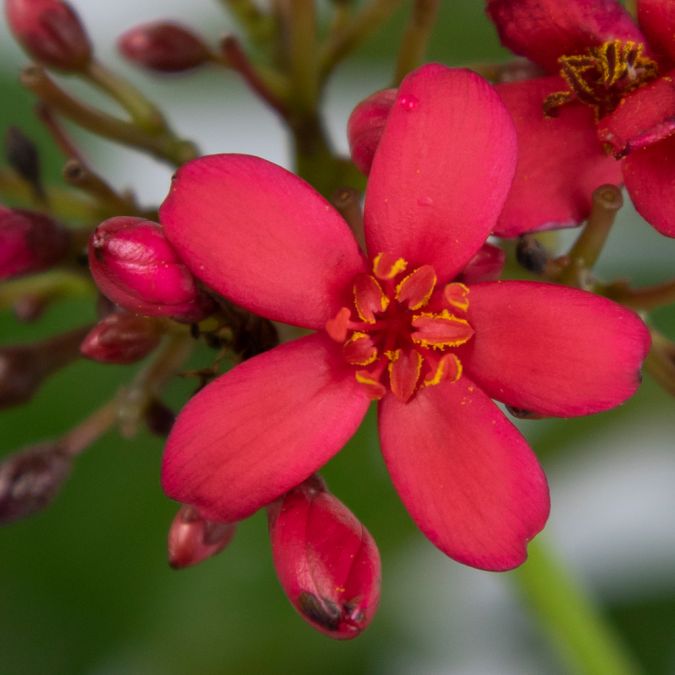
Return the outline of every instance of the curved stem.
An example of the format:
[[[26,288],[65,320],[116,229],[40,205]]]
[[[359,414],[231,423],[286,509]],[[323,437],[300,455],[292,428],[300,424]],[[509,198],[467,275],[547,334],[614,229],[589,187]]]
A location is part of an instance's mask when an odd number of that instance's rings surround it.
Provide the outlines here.
[[[511,575],[516,582],[522,595],[539,618],[569,665],[567,672],[583,675],[638,675],[641,671],[624,649],[618,637],[583,588],[565,569],[550,550],[538,539],[529,544],[529,560]]]
[[[62,270],[54,270],[38,275],[5,281],[0,286],[0,310],[11,308],[24,297],[33,297],[45,302],[63,297],[71,297],[87,295],[93,295],[95,288],[91,280],[79,274]]]
[[[624,283],[620,282],[608,285],[602,289],[603,294],[616,301],[634,309],[642,311],[650,311],[668,305],[675,304],[675,279],[671,281],[655,285],[634,289]]]
[[[400,46],[394,79],[396,87],[407,74],[423,62],[429,39],[437,17],[440,6],[440,0],[415,0],[410,18]]]

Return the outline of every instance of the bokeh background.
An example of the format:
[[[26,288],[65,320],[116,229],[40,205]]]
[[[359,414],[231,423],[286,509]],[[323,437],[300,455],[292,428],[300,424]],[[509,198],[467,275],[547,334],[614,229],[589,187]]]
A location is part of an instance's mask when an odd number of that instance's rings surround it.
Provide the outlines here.
[[[146,432],[129,441],[111,433],[78,459],[72,478],[51,508],[29,520],[0,529],[0,675],[178,675],[317,674],[516,675],[569,673],[539,622],[527,610],[509,573],[496,575],[464,568],[441,555],[415,528],[393,492],[380,457],[373,414],[348,446],[323,472],[331,488],[366,524],[382,549],[384,578],[381,610],[369,630],[353,642],[335,643],[309,629],[294,613],[275,580],[263,514],[245,521],[228,551],[198,567],[175,573],[166,565],[166,530],[177,507],[162,494],[158,481],[162,442]],[[587,588],[648,675],[675,674],[675,419],[672,400],[647,377],[639,393],[619,410],[583,419],[528,422],[522,425],[546,468],[552,491],[552,516],[543,536]],[[230,73],[213,69],[189,77],[154,80],[122,63],[113,50],[117,34],[140,21],[166,17],[180,18],[213,40],[232,27],[217,1],[74,0],[104,60],[126,73],[166,109],[179,132],[198,141],[205,152],[243,151],[289,165],[286,141],[281,125]],[[135,369],[78,362],[52,378],[27,407],[0,412],[0,454],[63,433],[129,380]],[[350,109],[364,96],[387,85],[392,73],[392,47],[401,33],[407,11],[406,6],[337,73],[327,93],[325,107],[335,145],[346,150],[345,126]],[[654,283],[674,276],[675,243],[657,235],[627,206],[598,265],[605,278],[629,277],[636,283]],[[458,65],[507,59],[477,0],[456,0],[443,4],[429,59]],[[62,160],[32,117],[32,99],[17,86],[17,71],[26,59],[10,39],[4,18],[0,30],[0,127],[17,124],[42,144],[47,175],[57,183]],[[133,188],[147,205],[159,203],[167,190],[170,170],[135,154],[82,135],[84,152],[115,185]],[[58,303],[37,324],[18,324],[9,313],[0,314],[0,344],[29,341],[94,320],[93,302],[85,298]],[[672,307],[654,314],[652,321],[675,339],[675,313]],[[190,389],[184,382],[175,382],[169,397],[177,407]]]

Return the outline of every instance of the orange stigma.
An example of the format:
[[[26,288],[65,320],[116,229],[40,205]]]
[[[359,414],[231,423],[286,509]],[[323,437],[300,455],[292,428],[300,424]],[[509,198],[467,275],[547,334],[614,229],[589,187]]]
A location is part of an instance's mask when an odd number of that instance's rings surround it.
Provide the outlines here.
[[[659,76],[656,62],[644,55],[644,44],[616,39],[588,49],[586,53],[574,55],[564,55],[559,58],[560,72],[570,89],[549,94],[544,101],[544,113],[548,116],[554,116],[558,108],[572,101],[579,101],[593,108],[598,119],[611,112],[618,106],[625,95]]]
[[[343,307],[325,326],[330,337],[343,345],[343,354],[346,361],[355,368],[355,377],[375,400],[382,398],[388,390],[405,403],[422,387],[433,386],[445,380],[456,381],[462,376],[461,361],[452,350],[468,342],[474,333],[466,317],[469,305],[469,288],[462,283],[451,283],[439,288],[437,276],[432,266],[426,264],[408,271],[408,261],[381,252],[373,260],[373,274],[360,274],[353,282],[353,307]]]

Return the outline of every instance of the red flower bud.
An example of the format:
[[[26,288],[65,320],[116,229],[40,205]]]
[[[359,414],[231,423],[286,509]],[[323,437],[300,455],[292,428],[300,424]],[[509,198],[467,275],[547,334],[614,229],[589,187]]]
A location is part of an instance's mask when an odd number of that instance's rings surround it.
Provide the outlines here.
[[[179,569],[197,564],[209,558],[223,550],[231,542],[236,530],[236,524],[230,523],[221,523],[207,520],[202,517],[197,508],[189,505],[183,505],[177,513],[170,527],[168,537],[168,551],[169,563],[172,568]]]
[[[358,104],[351,114],[348,123],[348,136],[352,160],[357,167],[366,175],[370,172],[372,161],[383,132],[386,121],[397,94],[397,89],[386,89],[373,94]]]
[[[135,27],[124,33],[118,40],[118,47],[121,53],[128,59],[138,65],[153,70],[168,73],[179,72],[194,68],[208,62],[211,56],[208,49],[201,39],[188,29],[178,24],[169,22],[155,22]]]
[[[5,7],[8,23],[14,35],[31,57],[47,66],[68,71],[73,70],[80,70],[86,67],[91,59],[92,51],[91,44],[76,12],[68,3],[57,0],[6,0]]]
[[[462,273],[457,280],[468,284],[498,280],[501,274],[505,263],[506,254],[503,249],[491,244],[485,243],[468,263]]]
[[[347,639],[355,637],[366,628],[376,611],[379,600],[381,570],[379,553],[371,535],[350,511],[334,496],[329,493],[320,477],[312,477],[268,508],[270,535],[275,567],[282,586],[292,604],[305,620],[320,631],[334,638]]]
[[[158,346],[161,337],[156,323],[151,319],[137,315],[115,312],[102,319],[87,335],[81,345],[80,350],[83,355],[93,360],[106,363],[126,364],[135,362],[143,358]]]
[[[102,222],[91,236],[89,244],[89,262],[92,275],[101,292],[116,304],[132,312],[149,316],[168,316],[181,320],[192,322],[202,320],[212,309],[212,303],[198,288],[193,276],[165,237],[161,226],[153,222],[134,217],[115,217]]]
[[[70,473],[71,465],[71,458],[60,450],[56,444],[48,443],[29,448],[8,456],[0,464],[0,524],[11,522],[31,515],[43,509],[51,503]]]
[[[0,207],[0,280],[6,279],[47,269],[63,258],[67,251],[69,239],[67,231],[52,219],[40,213],[23,210],[14,210]]]

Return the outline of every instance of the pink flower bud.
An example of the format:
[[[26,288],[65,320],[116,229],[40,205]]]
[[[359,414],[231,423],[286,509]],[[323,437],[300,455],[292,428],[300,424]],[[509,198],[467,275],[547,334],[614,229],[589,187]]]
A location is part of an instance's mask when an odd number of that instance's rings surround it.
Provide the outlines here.
[[[459,281],[469,284],[488,281],[494,281],[500,278],[505,262],[506,255],[503,249],[491,244],[485,243],[468,263],[462,273],[458,278]]]
[[[68,3],[57,0],[5,0],[5,7],[7,20],[14,35],[31,57],[45,65],[66,71],[80,70],[86,67],[91,60],[92,50],[90,42],[77,14]]]
[[[16,210],[0,207],[0,280],[6,279],[47,269],[63,258],[67,251],[69,239],[67,231],[52,219],[40,213],[23,210]]]
[[[118,47],[121,53],[128,59],[138,65],[156,71],[168,73],[181,72],[201,65],[210,61],[210,54],[208,49],[201,39],[190,30],[178,24],[169,22],[156,22],[137,26],[124,33],[118,40]]]
[[[334,638],[347,639],[355,637],[367,627],[377,608],[379,600],[381,570],[379,553],[371,535],[350,511],[334,496],[329,493],[320,477],[312,477],[268,508],[270,535],[275,567],[282,586],[292,604],[305,620],[320,631]]]
[[[189,505],[183,505],[177,513],[170,527],[168,537],[168,551],[169,563],[172,568],[179,569],[197,564],[209,558],[223,550],[231,542],[236,530],[236,524],[230,523],[221,523],[207,520],[202,517],[197,508]]]
[[[373,158],[383,132],[386,121],[397,94],[397,89],[386,89],[373,94],[358,104],[351,114],[348,123],[348,136],[352,160],[357,167],[365,174],[369,173]]]
[[[22,450],[6,457],[0,464],[0,524],[11,522],[31,515],[43,509],[51,503],[70,474],[72,459],[60,450],[57,444],[47,443]]]
[[[134,217],[115,217],[102,222],[91,236],[89,244],[89,262],[92,275],[101,292],[116,304],[132,312],[149,316],[169,316],[179,320],[194,322],[203,319],[212,310],[212,303],[198,288],[193,276],[165,237],[161,226],[153,222]]]
[[[157,325],[154,320],[141,316],[119,312],[114,312],[98,322],[85,338],[80,347],[81,353],[88,358],[100,362],[122,364],[132,363],[143,358],[158,346],[160,339],[160,335]]]

